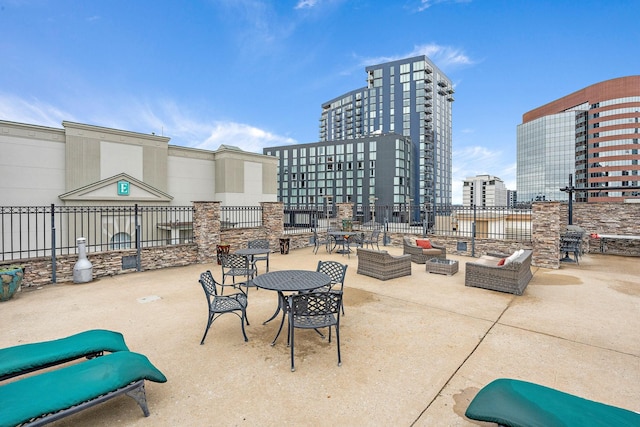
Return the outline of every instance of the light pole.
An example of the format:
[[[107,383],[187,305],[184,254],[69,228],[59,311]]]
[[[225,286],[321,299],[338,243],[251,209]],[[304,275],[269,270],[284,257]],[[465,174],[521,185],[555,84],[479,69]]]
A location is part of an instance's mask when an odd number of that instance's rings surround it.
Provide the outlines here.
[[[413,200],[413,199],[407,196],[405,200],[406,200],[407,208],[407,219],[408,229],[410,229],[411,225],[411,204]]]

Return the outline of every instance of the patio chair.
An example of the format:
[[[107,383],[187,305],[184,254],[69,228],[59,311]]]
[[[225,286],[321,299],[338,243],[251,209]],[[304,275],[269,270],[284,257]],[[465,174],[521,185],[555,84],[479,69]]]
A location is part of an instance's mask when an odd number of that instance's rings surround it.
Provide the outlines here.
[[[291,372],[295,371],[294,357],[295,331],[296,328],[307,329],[329,328],[329,342],[331,342],[331,327],[335,327],[338,357],[338,366],[341,366],[340,339],[339,333],[340,315],[340,309],[342,305],[342,292],[338,291],[331,291],[327,292],[316,292],[296,294],[288,296],[289,340],[291,352]]]
[[[368,248],[369,244],[371,247],[372,250],[375,243],[377,250],[380,250],[379,246],[379,242],[381,231],[379,230],[373,230],[370,235],[365,238],[362,243],[362,247]]]
[[[217,288],[219,285],[222,289],[225,285],[216,281],[209,270],[201,274],[199,281],[207,298],[209,314],[206,328],[200,344],[203,345],[209,329],[214,321],[223,314],[228,313],[233,313],[241,318],[241,324],[244,341],[248,341],[245,330],[244,324],[250,325],[246,313],[246,308],[248,304],[247,295],[240,289],[239,293],[232,294],[224,296],[218,295]]]
[[[324,246],[326,251],[329,252],[330,239],[328,236],[325,238],[320,238],[316,230],[313,230],[314,238],[314,254],[317,254],[318,248],[322,246]]]
[[[270,245],[268,239],[258,239],[256,240],[252,240],[248,242],[248,248],[270,249]],[[269,272],[269,253],[268,253],[264,255],[254,255],[252,259],[252,268],[255,269],[257,275],[257,268],[256,261],[266,261],[266,272]]]
[[[248,294],[248,288],[254,286],[252,280],[255,275],[256,270],[249,265],[249,259],[247,256],[236,254],[223,254],[221,266],[222,270],[222,283],[224,286],[227,275],[232,277],[233,287],[238,287],[245,286]],[[245,279],[240,282],[236,283],[236,277],[242,277]]]
[[[345,277],[348,265],[333,261],[319,261],[317,267],[316,271],[327,274],[331,279],[331,283],[327,286],[326,286],[312,290],[315,292],[327,292],[333,290],[338,290],[333,288],[339,286],[339,292],[343,291]],[[342,313],[344,316],[344,309],[342,306]]]

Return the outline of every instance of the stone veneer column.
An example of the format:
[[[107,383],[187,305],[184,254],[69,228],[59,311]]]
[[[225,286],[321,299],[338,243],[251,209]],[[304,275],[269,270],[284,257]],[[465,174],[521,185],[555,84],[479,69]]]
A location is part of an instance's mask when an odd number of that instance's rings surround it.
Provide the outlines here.
[[[561,218],[560,213],[560,202],[534,202],[532,212],[532,239],[533,247],[532,264],[535,266],[554,269],[559,269],[559,247]]]
[[[220,236],[221,202],[193,202],[194,207],[193,222],[194,236],[198,251],[197,259],[199,263],[211,262],[215,260],[217,255],[216,250],[216,245],[220,243]]]
[[[279,247],[279,238],[284,236],[284,204],[281,202],[261,202],[262,210],[262,222],[263,226],[266,230],[267,237],[270,242],[271,248],[275,248]]]
[[[342,226],[342,220],[345,219],[352,220],[353,218],[353,204],[349,203],[336,203],[339,224],[337,225]]]

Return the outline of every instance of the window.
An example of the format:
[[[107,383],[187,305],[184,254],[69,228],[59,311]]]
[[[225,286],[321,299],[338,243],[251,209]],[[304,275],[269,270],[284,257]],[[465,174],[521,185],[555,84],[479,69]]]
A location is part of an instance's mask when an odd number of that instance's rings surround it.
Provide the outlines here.
[[[111,237],[111,249],[117,250],[120,249],[131,249],[131,238],[129,234],[125,232],[120,232]]]

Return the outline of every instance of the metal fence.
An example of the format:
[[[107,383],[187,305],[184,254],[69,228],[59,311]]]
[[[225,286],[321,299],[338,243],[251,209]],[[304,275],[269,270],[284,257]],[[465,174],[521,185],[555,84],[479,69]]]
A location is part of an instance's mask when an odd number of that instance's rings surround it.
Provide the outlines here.
[[[86,247],[89,252],[94,252],[135,248],[137,240],[143,248],[193,242],[193,210],[191,206],[179,207],[137,206],[52,206],[24,207],[0,207],[0,228],[2,232],[0,239],[0,256],[2,261],[39,257],[49,257],[77,253],[77,239],[83,236],[86,240]]]
[[[458,237],[526,241],[531,241],[531,208],[447,206],[439,205],[431,209],[426,209],[422,206],[406,204],[386,205],[375,205],[354,205],[351,224],[361,229],[381,229],[386,232],[424,235],[431,234]],[[314,206],[287,206],[284,210],[285,214],[284,223],[286,233],[308,232],[312,229],[323,230],[342,227],[335,206],[318,204]]]
[[[263,210],[261,206],[221,206],[221,230],[225,230],[233,228],[253,228],[263,226],[262,215]]]

